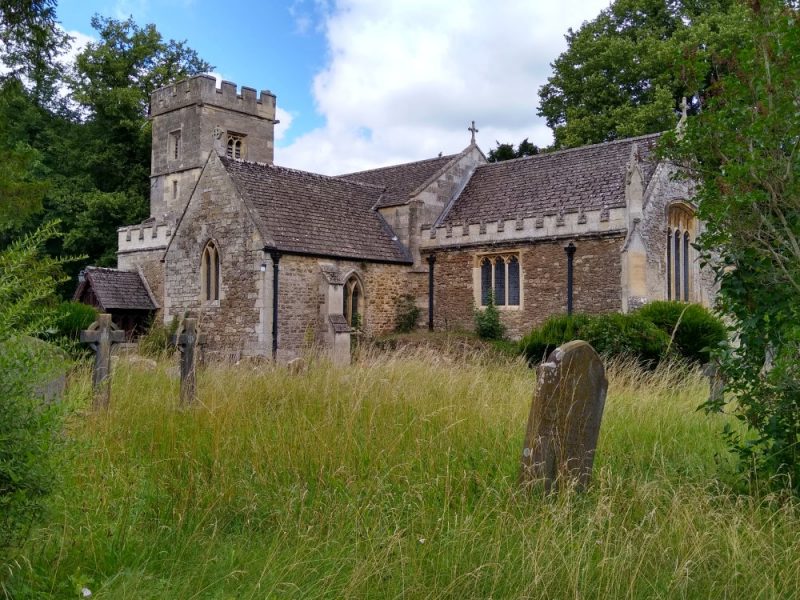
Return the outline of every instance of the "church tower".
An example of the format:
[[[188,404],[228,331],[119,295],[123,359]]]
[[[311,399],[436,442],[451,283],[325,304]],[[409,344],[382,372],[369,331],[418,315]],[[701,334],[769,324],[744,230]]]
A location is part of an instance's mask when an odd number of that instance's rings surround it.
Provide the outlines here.
[[[215,78],[207,75],[199,75],[153,91],[150,101],[150,115],[152,126],[150,216],[157,221],[174,225],[182,213],[210,153],[215,149],[231,157],[272,164],[274,156],[274,134],[276,98],[268,89],[257,95],[255,88],[242,87],[238,95],[236,84],[224,81],[218,90]]]

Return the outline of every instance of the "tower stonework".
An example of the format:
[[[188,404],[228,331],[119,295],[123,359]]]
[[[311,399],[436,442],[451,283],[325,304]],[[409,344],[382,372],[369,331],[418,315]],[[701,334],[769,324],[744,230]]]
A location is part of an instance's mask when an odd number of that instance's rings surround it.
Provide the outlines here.
[[[234,157],[271,164],[274,157],[274,135],[276,96],[266,89],[257,94],[255,89],[243,86],[238,94],[236,84],[223,81],[220,88],[216,88],[216,79],[207,75],[200,75],[156,90],[151,94],[150,112],[152,134],[150,216],[157,221],[174,225],[185,207],[210,152],[215,148]]]

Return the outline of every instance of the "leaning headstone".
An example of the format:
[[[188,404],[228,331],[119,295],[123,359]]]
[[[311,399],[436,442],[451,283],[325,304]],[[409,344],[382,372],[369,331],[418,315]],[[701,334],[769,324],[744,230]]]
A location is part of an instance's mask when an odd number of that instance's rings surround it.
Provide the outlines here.
[[[110,314],[102,313],[91,326],[80,334],[80,341],[89,345],[95,353],[95,358],[93,371],[94,407],[108,408],[110,402],[110,392],[111,356],[113,344],[123,343],[125,339],[125,332],[117,327],[112,321]]]
[[[287,367],[290,374],[294,375],[298,375],[302,373],[306,370],[306,361],[302,357],[298,357],[289,361],[287,364]]]
[[[196,372],[198,349],[205,343],[204,335],[197,332],[195,318],[186,318],[183,322],[182,332],[172,337],[172,342],[177,346],[181,354],[180,365],[180,378],[181,382],[180,393],[180,401],[182,405],[192,405],[196,399]]]
[[[546,491],[572,481],[579,490],[589,484],[608,386],[602,361],[592,346],[583,341],[573,341],[556,348],[538,370],[537,387],[531,408],[522,456],[521,483],[543,482]]]
[[[719,363],[714,361],[704,365],[703,374],[708,378],[709,384],[709,402],[713,404],[721,402],[724,398],[725,382]]]

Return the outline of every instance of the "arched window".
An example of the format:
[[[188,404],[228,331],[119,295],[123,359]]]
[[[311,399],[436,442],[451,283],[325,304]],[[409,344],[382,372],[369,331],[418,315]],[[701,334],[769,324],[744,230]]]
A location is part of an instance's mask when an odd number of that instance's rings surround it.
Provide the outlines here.
[[[220,297],[220,265],[218,249],[213,241],[209,241],[206,245],[203,251],[201,263],[201,287],[203,300],[208,301],[218,301]]]
[[[699,268],[692,258],[691,243],[696,231],[696,221],[693,209],[682,203],[677,203],[669,207],[666,235],[666,271],[667,299],[689,301],[692,296],[693,282],[693,269]]]
[[[343,293],[343,313],[349,325],[354,328],[360,328],[363,324],[364,297],[363,290],[360,281],[356,275],[351,275],[347,280],[344,286]]]
[[[497,256],[487,256],[480,259],[480,298],[482,307],[487,305],[491,294],[495,304],[499,306],[520,306],[520,276],[519,259],[517,255],[499,255]]]
[[[226,150],[226,154],[228,158],[240,159],[244,157],[244,135],[230,133],[232,134],[228,134]]]

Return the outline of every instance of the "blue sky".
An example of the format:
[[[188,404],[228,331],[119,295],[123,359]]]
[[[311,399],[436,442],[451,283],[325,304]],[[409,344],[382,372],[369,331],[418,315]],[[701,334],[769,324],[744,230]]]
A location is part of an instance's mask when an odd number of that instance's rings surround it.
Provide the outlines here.
[[[56,11],[64,28],[83,42],[94,33],[89,23],[93,13],[120,18],[132,16],[138,24],[154,23],[165,38],[184,40],[215,67],[215,74],[240,85],[270,90],[276,94],[281,122],[277,130],[276,163],[327,173],[339,173],[459,151],[469,142],[468,124],[477,121],[479,145],[487,152],[497,141],[517,143],[526,137],[543,146],[552,139],[542,120],[536,116],[537,91],[550,73],[549,63],[566,47],[563,37],[569,27],[578,28],[584,20],[593,19],[609,0],[563,0],[559,3],[528,0],[270,0],[261,2],[194,0],[120,0],[116,2],[61,0]]]

